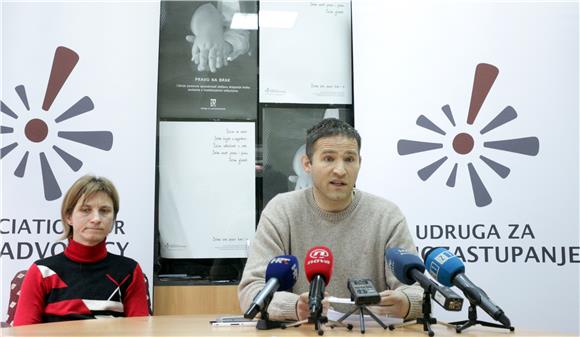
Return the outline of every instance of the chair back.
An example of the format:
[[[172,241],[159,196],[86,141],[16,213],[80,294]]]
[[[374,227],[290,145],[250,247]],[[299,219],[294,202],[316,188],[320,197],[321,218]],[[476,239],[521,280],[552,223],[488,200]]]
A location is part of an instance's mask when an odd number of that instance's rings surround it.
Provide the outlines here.
[[[8,326],[12,326],[18,302],[23,281],[27,271],[23,270],[16,273],[10,284],[10,293],[8,306],[7,317],[6,321],[2,323],[2,327]]]
[[[153,315],[151,301],[150,293],[149,288],[149,283],[147,275],[144,273],[143,272],[145,284],[146,289],[147,301],[149,314],[150,316]]]

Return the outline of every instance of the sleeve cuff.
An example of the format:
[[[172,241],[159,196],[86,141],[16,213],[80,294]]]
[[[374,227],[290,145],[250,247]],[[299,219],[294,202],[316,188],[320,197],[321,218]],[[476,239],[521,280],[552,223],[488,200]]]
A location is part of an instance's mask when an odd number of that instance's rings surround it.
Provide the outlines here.
[[[423,289],[417,286],[411,286],[400,290],[406,295],[409,300],[409,311],[404,319],[414,319],[421,316],[422,314]]]
[[[293,293],[287,292],[276,292],[269,307],[269,311],[270,319],[277,320],[297,320],[296,305],[299,295]]]

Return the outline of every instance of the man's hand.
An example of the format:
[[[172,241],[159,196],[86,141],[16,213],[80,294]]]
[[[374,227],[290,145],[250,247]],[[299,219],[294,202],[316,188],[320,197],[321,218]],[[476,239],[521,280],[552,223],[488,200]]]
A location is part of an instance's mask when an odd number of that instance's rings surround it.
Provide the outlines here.
[[[381,315],[388,315],[400,318],[405,318],[409,311],[410,305],[409,301],[406,295],[400,291],[386,290],[379,293],[381,297],[381,301],[378,305],[370,306],[368,307],[375,313]]]
[[[302,321],[308,319],[310,315],[308,304],[308,298],[310,293],[307,292],[300,294],[296,304],[296,310],[298,321]],[[323,309],[323,316],[326,316],[329,308],[329,303],[327,299],[329,293],[325,292],[325,297],[322,301]]]

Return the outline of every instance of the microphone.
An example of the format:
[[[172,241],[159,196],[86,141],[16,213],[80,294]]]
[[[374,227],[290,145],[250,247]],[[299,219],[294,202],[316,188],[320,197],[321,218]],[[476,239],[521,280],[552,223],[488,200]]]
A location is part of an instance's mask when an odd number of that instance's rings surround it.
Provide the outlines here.
[[[322,313],[322,301],[324,297],[324,291],[330,280],[333,267],[333,257],[330,249],[324,246],[316,246],[309,249],[306,254],[305,263],[305,271],[306,277],[310,284],[308,305],[310,313],[310,318],[314,320],[318,319]]]
[[[293,287],[298,277],[298,261],[296,257],[291,255],[284,255],[273,258],[268,264],[265,277],[266,283],[262,290],[255,296],[251,305],[244,314],[244,318],[253,319],[257,314],[268,307],[273,295],[277,291],[287,291]]]
[[[484,291],[469,280],[465,274],[465,267],[462,261],[456,256],[447,250],[442,248],[434,248],[425,254],[425,262],[428,267],[429,273],[442,284],[448,286],[454,285],[463,291],[468,300],[474,305],[478,305],[494,319],[500,322],[506,327],[511,327],[510,321],[501,308],[492,302]]]
[[[451,311],[461,311],[463,303],[463,298],[458,295],[452,290],[446,287],[443,287],[424,275],[425,266],[418,256],[400,248],[390,248],[385,251],[385,258],[391,271],[400,282],[409,285],[418,282],[426,292],[428,292],[435,301],[446,310]]]

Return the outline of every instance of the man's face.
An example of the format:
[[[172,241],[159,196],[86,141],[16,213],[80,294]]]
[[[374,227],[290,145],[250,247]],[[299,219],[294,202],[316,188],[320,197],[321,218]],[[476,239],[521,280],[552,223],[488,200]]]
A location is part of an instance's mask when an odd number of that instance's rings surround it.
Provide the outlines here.
[[[314,144],[313,148],[312,161],[304,155],[303,164],[305,171],[310,173],[312,177],[314,186],[314,196],[319,207],[327,211],[340,211],[346,208],[352,200],[352,193],[358,174],[360,167],[360,158],[356,139],[338,135],[339,136],[324,137],[317,140]]]

